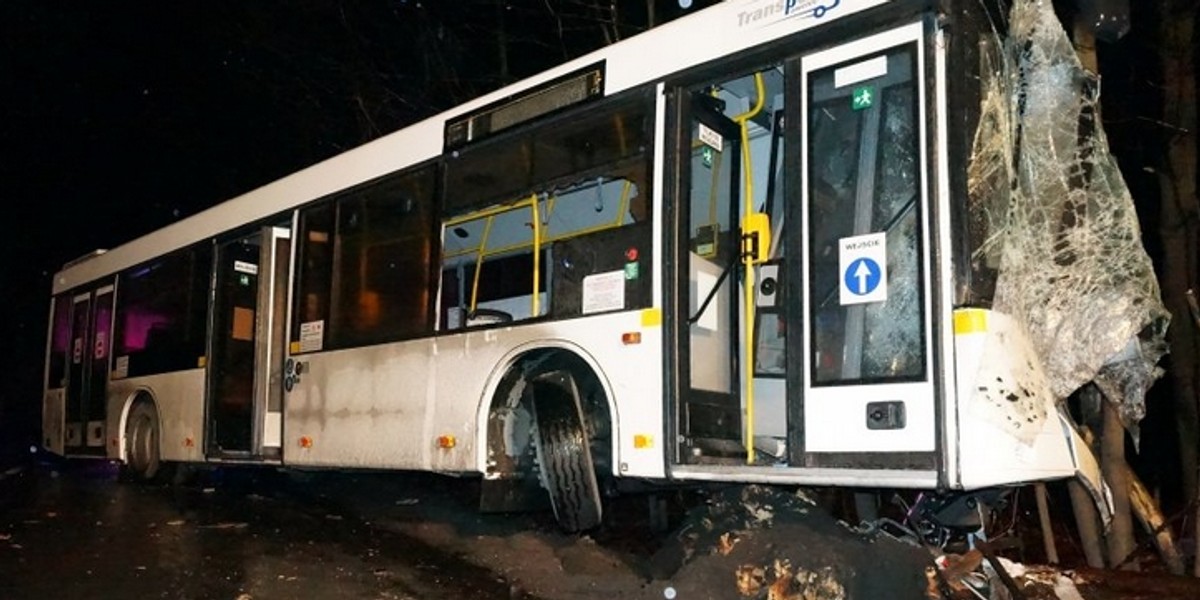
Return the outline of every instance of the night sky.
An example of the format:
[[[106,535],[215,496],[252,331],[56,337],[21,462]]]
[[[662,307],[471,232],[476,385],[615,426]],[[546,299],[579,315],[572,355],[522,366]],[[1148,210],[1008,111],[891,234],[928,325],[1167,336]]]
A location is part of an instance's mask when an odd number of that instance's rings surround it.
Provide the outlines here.
[[[620,1],[622,27],[605,32],[595,0],[457,0],[352,2],[348,0],[169,2],[48,2],[40,0],[6,0],[0,4],[0,184],[4,210],[0,272],[6,317],[0,321],[0,358],[7,369],[0,381],[0,453],[36,433],[50,277],[63,263],[97,248],[110,248],[422,118],[604,44],[608,35],[630,36],[646,26],[645,1]],[[1134,30],[1122,41],[1101,46],[1106,127],[1136,198],[1146,231],[1155,229],[1153,201],[1141,200],[1156,193],[1156,182],[1144,167],[1156,163],[1166,133],[1153,127],[1156,83],[1153,16],[1146,3],[1134,2]],[[677,0],[657,0],[656,13],[659,22],[680,15]],[[693,1],[692,11],[715,2]],[[500,31],[507,42],[500,53]]]

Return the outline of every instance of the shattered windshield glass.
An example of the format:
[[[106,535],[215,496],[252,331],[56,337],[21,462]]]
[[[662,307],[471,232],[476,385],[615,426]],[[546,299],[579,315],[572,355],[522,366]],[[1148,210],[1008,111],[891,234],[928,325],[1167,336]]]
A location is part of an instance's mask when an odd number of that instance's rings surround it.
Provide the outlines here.
[[[1168,315],[1163,306],[1151,262],[1143,247],[1133,201],[1108,146],[1099,116],[1099,82],[1096,75],[1084,69],[1049,3],[1019,0],[1013,6],[1006,40],[991,40],[983,50],[981,115],[968,174],[972,224],[983,236],[973,258],[977,276],[995,273],[994,309],[1013,316],[1028,333],[1056,397],[1062,399],[1093,380],[1119,408],[1124,423],[1136,437],[1136,424],[1144,414],[1144,393],[1157,375],[1156,363],[1166,349],[1163,341]]]

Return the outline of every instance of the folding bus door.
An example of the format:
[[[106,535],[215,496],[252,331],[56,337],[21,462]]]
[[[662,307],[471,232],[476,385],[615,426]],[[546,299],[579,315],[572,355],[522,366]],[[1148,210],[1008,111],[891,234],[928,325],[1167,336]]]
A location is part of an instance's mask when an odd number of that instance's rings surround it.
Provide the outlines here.
[[[290,256],[290,229],[267,226],[256,233],[217,244],[216,293],[214,297],[207,419],[207,451],[210,456],[230,458],[256,457],[277,458],[281,441],[282,381],[288,260]]]
[[[71,320],[71,340],[67,365],[65,412],[65,449],[68,454],[102,454],[105,450],[106,422],[106,391],[109,372],[109,357],[113,312],[113,285],[106,285],[95,290],[74,296]]]
[[[933,470],[936,445],[936,402],[931,349],[931,305],[926,130],[923,65],[925,52],[923,24],[917,23],[801,57],[800,84],[802,111],[802,277],[797,277],[804,298],[803,333],[788,341],[804,360],[802,380],[801,439],[802,455],[793,454],[793,463],[816,467]]]

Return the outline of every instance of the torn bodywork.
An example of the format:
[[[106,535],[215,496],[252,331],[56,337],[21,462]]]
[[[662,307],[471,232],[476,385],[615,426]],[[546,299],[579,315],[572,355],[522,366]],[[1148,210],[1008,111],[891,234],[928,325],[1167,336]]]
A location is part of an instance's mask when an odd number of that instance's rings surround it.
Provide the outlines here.
[[[1160,373],[1155,364],[1165,351],[1164,336],[1168,320],[1151,263],[1143,247],[1133,201],[1108,146],[1099,116],[1099,79],[1083,68],[1050,3],[1019,0],[1013,4],[1006,37],[986,43],[981,53],[981,113],[969,168],[970,216],[976,239],[972,265],[974,285],[994,284],[994,294],[976,292],[978,298],[991,298],[991,313],[1004,316],[1009,333],[1027,341],[1028,372],[1043,384],[1058,418],[1040,419],[1041,411],[1023,398],[1028,385],[1009,385],[1018,401],[996,402],[997,393],[977,393],[963,399],[968,409],[1028,442],[1040,431],[1029,431],[1031,425],[1053,428],[1067,439],[1072,460],[1105,513],[1106,495],[1092,456],[1071,423],[1063,403],[1084,384],[1095,383],[1118,408],[1124,424],[1136,440],[1147,388]],[[979,391],[998,382],[974,380]]]

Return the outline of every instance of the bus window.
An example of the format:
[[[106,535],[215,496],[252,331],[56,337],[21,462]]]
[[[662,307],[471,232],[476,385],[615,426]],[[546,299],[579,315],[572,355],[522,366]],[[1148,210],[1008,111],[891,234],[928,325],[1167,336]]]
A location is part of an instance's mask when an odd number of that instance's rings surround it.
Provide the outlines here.
[[[71,340],[71,296],[63,294],[55,297],[47,377],[47,389],[60,389],[65,385],[66,369],[66,360]]]
[[[433,253],[432,224],[433,168],[428,169],[389,178],[337,197],[331,202],[303,211],[301,221],[300,290],[292,340],[301,342],[301,351],[352,347],[416,337],[432,330],[430,288],[431,258]],[[302,328],[310,332],[320,329],[320,344],[312,334],[301,335]]]
[[[834,87],[835,68],[827,69],[813,76],[810,112],[810,211],[809,215],[813,382],[819,385],[835,385],[847,382],[913,380],[924,376],[925,364],[919,200],[921,194],[917,89],[914,73],[915,48],[911,45],[894,48],[879,60],[887,60],[887,74],[856,89],[878,92],[865,108],[849,97],[855,86]],[[887,301],[847,305],[838,299],[843,276],[839,269],[839,243],[874,231],[886,238]]]
[[[452,214],[461,214],[467,211],[522,198],[533,192],[568,187],[567,183],[579,183],[582,178],[592,178],[620,163],[644,156],[650,143],[650,103],[629,101],[611,110],[590,109],[583,116],[557,121],[521,134],[497,138],[454,154],[448,159],[445,180],[445,208]]]
[[[203,243],[197,247],[168,255],[158,260],[135,267],[121,274],[118,289],[119,298],[114,336],[115,361],[112,377],[119,378],[196,368],[205,354],[205,338],[208,290],[211,270],[211,247]]]
[[[650,304],[650,206],[648,173],[649,103],[626,101],[605,110],[591,110],[585,118],[568,119],[566,125],[556,122],[467,150],[447,163],[445,206],[452,212],[443,221],[442,287],[440,325],[444,330],[547,316],[556,318],[644,307]]]

